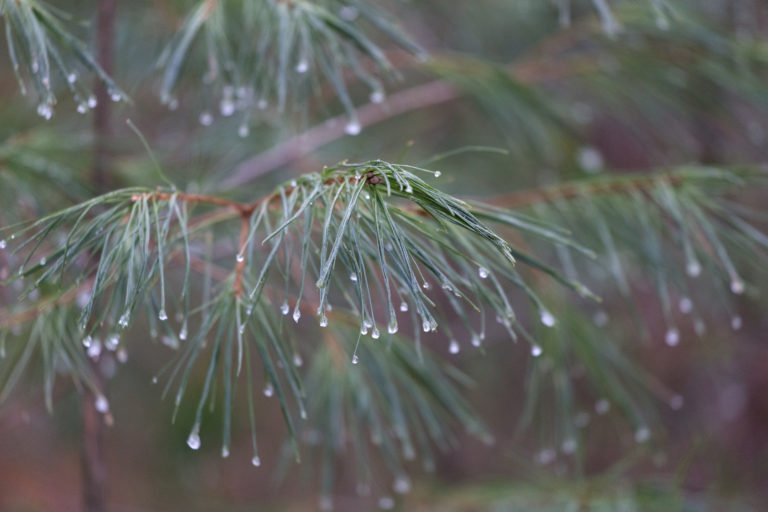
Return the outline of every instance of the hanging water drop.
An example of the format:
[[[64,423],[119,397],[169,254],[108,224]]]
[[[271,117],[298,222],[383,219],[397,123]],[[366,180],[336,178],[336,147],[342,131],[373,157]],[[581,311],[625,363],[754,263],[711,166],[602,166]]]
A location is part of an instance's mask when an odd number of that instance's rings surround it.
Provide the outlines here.
[[[95,400],[95,407],[97,411],[103,414],[107,413],[110,407],[107,399],[103,395],[99,395]]]
[[[478,270],[478,274],[481,279],[485,279],[489,276],[489,272],[486,268],[482,267],[481,266]]]
[[[378,501],[378,507],[382,510],[392,510],[395,506],[395,501],[392,497],[388,496],[382,496]]]
[[[261,465],[261,461],[259,456],[254,456],[251,460],[251,464],[255,467],[259,467]]]
[[[744,293],[745,289],[745,285],[743,281],[739,279],[735,279],[733,280],[732,280],[730,285],[730,289],[733,294],[740,295]]]
[[[449,352],[454,355],[459,353],[460,351],[460,347],[459,343],[455,340],[451,340],[449,347]]]
[[[238,133],[239,137],[244,138],[248,136],[250,132],[249,127],[246,123],[244,123],[240,125],[238,129]]]
[[[92,336],[88,335],[83,339],[82,343],[85,348],[89,348],[92,346],[93,340]]]
[[[85,103],[79,103],[76,108],[76,111],[80,114],[85,114],[87,111],[87,104]]]
[[[88,346],[87,352],[88,356],[92,358],[92,359],[96,359],[100,356],[102,347],[101,348],[101,343],[98,339],[94,339],[89,347]]]
[[[362,128],[359,122],[355,120],[356,121],[350,121],[345,127],[345,133],[351,136],[355,136],[360,134]]]
[[[153,376],[152,378],[152,382],[153,384],[157,384],[158,382],[158,378],[157,376]]]
[[[422,323],[423,332],[425,332],[425,333],[430,331],[430,324],[429,320],[425,318]]]
[[[665,335],[665,342],[668,346],[673,347],[679,344],[680,338],[679,330],[673,327],[668,329]]]
[[[7,243],[5,239],[0,239],[0,250],[2,250],[6,249],[7,245]]]
[[[322,327],[327,327],[328,325],[328,319],[326,316],[322,316],[319,322],[319,325]]]
[[[69,75],[68,73],[67,79],[68,83],[73,84],[77,81],[77,75],[74,73],[70,73]]]
[[[39,265],[41,266],[45,266],[47,263],[47,259],[46,257],[42,257],[40,260]]]
[[[294,310],[292,317],[295,323],[298,323],[301,316],[301,313],[297,306]]]
[[[743,324],[743,322],[741,316],[737,315],[736,315],[731,318],[731,326],[732,330],[737,331],[735,330],[740,330]]]
[[[379,104],[383,103],[385,99],[385,95],[383,91],[381,90],[375,90],[370,93],[369,99],[371,103],[375,104]]]
[[[694,278],[700,275],[702,270],[701,265],[697,260],[692,260],[687,263],[686,268],[686,272],[688,276]]]
[[[405,302],[401,302],[399,309],[402,312],[407,312],[409,309],[409,307],[407,303]]]
[[[288,315],[290,311],[290,308],[287,302],[288,301],[284,301],[280,308],[281,313],[284,315]]]
[[[118,322],[119,326],[124,329],[128,326],[129,322],[129,312],[126,311],[120,318]]]
[[[50,104],[46,103],[41,103],[37,108],[38,115],[42,117],[46,120],[50,120],[52,116],[52,108]]]
[[[228,458],[230,454],[230,451],[228,447],[227,446],[223,446],[221,452],[221,457],[224,458]]]
[[[189,435],[187,441],[187,445],[193,450],[198,450],[201,445],[201,440],[196,427]]]
[[[359,359],[357,355],[355,354],[354,354],[352,359],[352,363],[353,365],[357,365],[359,363]]]
[[[199,119],[199,123],[203,126],[210,126],[213,122],[213,117],[209,112],[205,111],[200,114]]]
[[[104,344],[106,349],[110,351],[115,351],[119,345],[119,337],[114,334],[107,337]]]
[[[471,340],[471,345],[475,347],[480,347],[482,342],[481,338],[478,334],[474,333],[473,334]]]
[[[556,322],[555,318],[549,311],[545,310],[544,310],[540,312],[540,317],[542,324],[548,327],[552,327],[554,326]]]
[[[437,178],[441,177],[442,173],[441,171],[435,171],[434,173],[434,177]]]
[[[596,402],[595,407],[595,411],[596,411],[598,415],[605,415],[610,409],[610,402],[606,399],[601,399]]]
[[[379,339],[380,335],[378,328],[374,327],[371,333],[371,337],[374,339]]]
[[[128,353],[126,348],[121,346],[117,352],[116,357],[118,361],[119,362],[123,364],[127,362],[128,360]]]
[[[305,58],[301,58],[297,64],[295,68],[296,72],[300,74],[303,74],[307,72],[309,68],[309,64],[307,60]]]
[[[300,354],[299,353],[295,353],[293,357],[293,362],[294,366],[299,367],[303,366],[303,360]]]
[[[542,347],[534,344],[531,348],[531,355],[534,357],[538,357],[542,355],[543,351]]]
[[[409,479],[405,476],[398,476],[395,480],[393,484],[393,489],[396,493],[401,494],[405,494],[409,492],[411,488],[411,484]]]
[[[577,443],[575,439],[571,438],[568,438],[563,441],[561,445],[561,449],[563,453],[569,455],[575,453],[577,447]]]
[[[235,103],[231,99],[227,98],[223,98],[220,103],[220,112],[223,117],[228,117],[234,114],[235,110]]]
[[[188,335],[188,330],[186,320],[183,324],[181,329],[179,333],[179,339],[183,341],[187,339]]]
[[[122,95],[118,92],[115,92],[111,93],[110,97],[113,102],[118,102],[122,99]]]
[[[161,321],[166,321],[168,318],[166,311],[163,309],[161,309],[158,314],[158,319]]]
[[[702,319],[696,319],[694,322],[694,329],[695,333],[699,336],[702,336],[706,331],[706,326]]]
[[[679,306],[680,313],[687,314],[691,312],[693,308],[693,304],[690,298],[686,297],[684,297],[680,299]]]
[[[349,277],[350,281],[357,282],[358,278],[356,274],[357,273],[351,273]]]
[[[272,397],[274,393],[274,389],[271,383],[268,383],[265,387],[263,391],[263,394],[267,397]]]
[[[361,335],[367,335],[368,331],[368,326],[364,321],[361,325],[360,332]]]
[[[641,426],[635,431],[634,438],[637,443],[643,443],[647,442],[650,438],[650,429],[646,426]]]
[[[91,109],[95,108],[98,104],[98,99],[94,96],[92,95],[88,97],[87,102],[88,107]]]
[[[241,263],[245,261],[245,257],[242,253],[238,253],[236,256],[236,261],[237,263]]]
[[[398,331],[398,324],[396,319],[393,315],[388,325],[388,333],[391,334],[396,334]]]

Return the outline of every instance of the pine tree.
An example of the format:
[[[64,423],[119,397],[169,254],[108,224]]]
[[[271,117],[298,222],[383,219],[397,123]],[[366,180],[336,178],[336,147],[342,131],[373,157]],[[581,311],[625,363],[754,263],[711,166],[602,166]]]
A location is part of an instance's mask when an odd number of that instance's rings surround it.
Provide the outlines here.
[[[667,439],[663,409],[681,410],[686,395],[655,376],[655,363],[697,336],[712,349],[723,345],[721,324],[736,332],[744,326],[741,310],[759,303],[768,247],[763,156],[766,86],[765,8],[756,2],[615,1],[375,2],[368,0],[200,0],[126,5],[110,0],[54,6],[35,0],[0,0],[7,54],[0,85],[14,80],[0,146],[0,279],[0,403],[27,381],[52,413],[56,396],[76,389],[81,397],[85,510],[107,510],[103,428],[119,421],[109,382],[134,351],[154,351],[151,376],[191,451],[215,444],[226,459],[250,432],[248,460],[262,466],[261,393],[277,401],[287,432],[282,461],[269,460],[268,471],[279,474],[295,460],[316,473],[321,508],[330,509],[343,484],[338,461],[351,468],[360,503],[392,509],[411,488],[411,474],[435,469],[441,452],[473,439],[490,446],[507,433],[489,429],[468,393],[484,376],[459,371],[451,361],[481,359],[500,348],[527,357],[515,382],[527,394],[516,445],[529,461],[561,477],[552,493],[521,485],[477,506],[496,509],[617,510],[718,510],[720,497],[696,504],[673,484],[647,496],[631,487],[596,483],[584,466],[601,444],[588,436],[591,417],[615,418],[622,454],[662,449]],[[455,28],[438,14],[455,9],[462,25]],[[465,510],[435,499],[435,510]]]

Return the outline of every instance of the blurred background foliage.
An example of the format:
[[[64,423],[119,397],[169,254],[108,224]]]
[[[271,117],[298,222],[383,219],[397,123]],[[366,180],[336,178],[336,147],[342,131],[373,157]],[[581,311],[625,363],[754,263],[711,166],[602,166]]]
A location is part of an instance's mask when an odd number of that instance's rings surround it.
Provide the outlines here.
[[[296,465],[277,401],[257,392],[254,400],[261,466],[255,469],[244,397],[237,398],[229,459],[212,442],[191,453],[186,444],[197,403],[182,401],[175,423],[152,378],[174,353],[172,347],[149,341],[147,325],[132,330],[128,365],[107,354],[102,360],[114,422],[106,436],[110,510],[312,510],[332,504],[336,510],[503,511],[673,511],[764,510],[768,503],[768,424],[765,274],[768,222],[765,165],[768,94],[768,5],[759,0],[665,1],[572,0],[388,1],[380,5],[409,39],[361,20],[361,31],[383,49],[389,67],[348,64],[342,89],[321,73],[306,91],[293,84],[284,105],[276,89],[266,105],[249,104],[232,112],[223,104],[228,84],[209,80],[210,46],[252,44],[249,32],[215,32],[194,41],[169,96],[167,64],[156,60],[183,32],[188,14],[206,2],[141,0],[118,6],[114,90],[123,101],[113,103],[114,133],[110,140],[110,188],[163,185],[141,142],[123,121],[129,117],[143,133],[165,172],[180,189],[253,201],[282,183],[342,160],[363,161],[375,158],[441,169],[440,190],[517,213],[519,219],[568,229],[568,236],[597,253],[595,259],[502,226],[499,233],[600,295],[602,302],[583,299],[533,272],[524,275],[558,321],[552,330],[517,291],[509,294],[523,325],[544,353],[532,358],[530,343],[511,343],[505,326],[490,319],[479,351],[468,337],[424,336],[430,372],[450,362],[455,415],[484,426],[466,433],[452,425],[429,456],[393,461],[354,448],[329,411],[365,410],[358,393],[372,384],[340,369],[332,344],[324,341],[302,368],[310,418],[325,419],[299,428],[302,462]],[[92,87],[69,91],[66,80],[54,81],[55,103],[35,84],[22,97],[9,52],[2,51],[0,67],[0,225],[34,218],[93,197],[91,113],[78,114]],[[55,400],[52,414],[46,411],[44,367],[33,366],[0,411],[0,510],[78,510],[80,506],[78,391],[68,379],[47,384]],[[95,2],[68,0],[49,8],[87,48],[93,47]],[[305,346],[318,344],[318,328],[303,323],[293,337]],[[202,411],[209,437],[223,435],[219,412]],[[409,343],[368,357],[414,359]],[[0,289],[4,309],[11,312],[21,289],[12,285]],[[102,72],[80,59],[78,87]],[[0,351],[28,333],[11,328],[0,334]],[[1,279],[17,264],[5,251],[0,254]],[[421,375],[411,368],[401,376],[404,390]],[[449,332],[460,331],[462,320],[445,315]],[[204,373],[198,372],[189,386],[200,394]],[[237,236],[221,232],[222,244],[230,249]],[[337,13],[346,3],[316,2]],[[348,355],[357,336],[340,340]],[[69,40],[51,39],[64,48]]]

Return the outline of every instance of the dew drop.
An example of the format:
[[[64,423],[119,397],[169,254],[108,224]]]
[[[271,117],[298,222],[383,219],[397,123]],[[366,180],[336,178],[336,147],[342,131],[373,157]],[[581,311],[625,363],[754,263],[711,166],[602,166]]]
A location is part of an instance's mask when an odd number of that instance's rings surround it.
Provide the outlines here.
[[[692,260],[687,263],[686,268],[686,272],[688,276],[693,278],[698,277],[701,273],[701,264],[696,260]]]
[[[402,312],[407,312],[409,309],[409,307],[407,303],[405,302],[401,302],[399,309]]]
[[[295,323],[298,323],[301,316],[301,313],[299,309],[295,307],[292,317]]]
[[[345,133],[351,136],[355,136],[360,134],[362,127],[358,121],[350,121],[345,127]]]
[[[116,335],[111,335],[106,338],[106,339],[104,344],[106,349],[110,351],[115,351],[119,345],[119,337]]]
[[[284,315],[288,315],[290,311],[290,308],[287,302],[288,301],[284,301],[280,308],[281,313]]]
[[[201,445],[201,440],[196,427],[189,435],[187,441],[187,445],[193,450],[198,450]]]
[[[153,376],[152,378],[152,382],[153,384],[157,384],[158,382],[158,378],[157,376]]]
[[[545,310],[543,310],[540,315],[540,317],[542,324],[548,327],[552,327],[554,326],[556,322],[555,318],[549,311]]]
[[[87,104],[90,109],[94,108],[98,105],[98,101],[96,97],[92,95],[87,99]]]
[[[643,443],[647,442],[650,438],[650,429],[646,426],[641,426],[635,431],[634,438],[637,443]]]
[[[294,366],[299,367],[303,366],[303,360],[300,354],[299,353],[295,353],[293,357],[293,362]]]
[[[225,98],[220,101],[220,112],[223,117],[228,117],[234,114],[235,110],[235,103],[231,99]]]
[[[575,453],[577,447],[577,443],[575,439],[571,438],[567,438],[562,442],[561,447],[562,452],[569,455]]]
[[[169,111],[174,111],[178,109],[179,105],[179,103],[178,99],[174,98],[173,98],[168,101],[167,107],[168,106]]]
[[[128,353],[126,348],[125,347],[121,347],[117,352],[116,357],[118,361],[119,362],[125,364],[128,360]]]
[[[694,329],[695,333],[699,336],[702,336],[706,331],[706,326],[702,319],[696,319],[694,322]]]
[[[179,333],[179,339],[183,341],[187,339],[188,335],[188,330],[186,322],[182,325],[182,327]]]
[[[383,91],[379,90],[375,90],[370,93],[369,99],[371,103],[375,104],[379,104],[383,103],[385,99],[385,95]]]
[[[223,458],[228,458],[230,454],[230,451],[228,447],[227,446],[223,446],[221,452],[222,459]]]
[[[39,261],[40,266],[45,266],[47,264],[47,260],[44,256],[42,259],[41,257],[40,263]]]
[[[434,173],[434,177],[437,178],[441,177],[442,173],[441,171],[435,171]]]
[[[91,344],[87,349],[87,353],[90,358],[96,359],[100,356],[102,347],[101,343],[98,339],[94,339]]]
[[[166,311],[163,309],[161,309],[158,314],[158,319],[161,321],[166,321],[168,318]]]
[[[407,477],[403,476],[398,476],[395,480],[393,484],[393,489],[396,493],[401,494],[405,494],[409,492],[411,488],[411,482]]]
[[[357,365],[359,363],[359,359],[357,355],[353,355],[352,362],[353,365]]]
[[[362,335],[367,335],[368,331],[368,327],[366,323],[361,324],[360,333]]]
[[[199,123],[204,126],[210,126],[213,122],[213,117],[210,113],[206,111],[207,112],[202,112],[199,117]]]
[[[257,108],[260,110],[264,110],[267,108],[268,104],[267,100],[263,98],[262,98],[258,100],[257,104]]]
[[[261,465],[261,461],[259,456],[254,456],[251,461],[251,463],[254,467],[258,467]]]
[[[742,329],[743,321],[741,317],[742,316],[736,315],[731,318],[731,327],[734,331]]]
[[[327,317],[324,316],[320,318],[319,325],[322,327],[327,327],[328,325],[328,321]]]
[[[357,282],[358,278],[356,274],[357,273],[351,273],[349,277],[350,281]]]
[[[307,60],[303,58],[302,58],[297,64],[295,68],[296,72],[300,74],[303,74],[307,72],[309,68],[309,64]]]
[[[486,268],[482,267],[481,266],[478,270],[478,274],[481,279],[485,279],[489,276],[489,272]]]
[[[82,343],[85,348],[89,348],[92,346],[93,340],[92,336],[88,335],[83,339]]]
[[[6,249],[7,245],[7,243],[5,239],[1,239],[0,242],[0,250],[2,250]]]
[[[602,155],[599,150],[593,147],[585,147],[580,149],[577,157],[579,165],[586,173],[597,173],[603,170],[604,164],[604,160]]]
[[[244,138],[248,136],[250,132],[249,127],[247,124],[244,123],[240,125],[238,129],[238,133],[239,137]]]
[[[680,340],[680,336],[679,332],[677,328],[671,328],[666,331],[665,337],[665,342],[668,346],[673,347],[678,345]]]
[[[422,323],[423,332],[429,332],[431,327],[430,323],[428,319],[424,319]]]
[[[396,334],[398,331],[398,325],[396,320],[393,316],[388,325],[388,329],[387,329],[389,334]]]
[[[50,104],[46,103],[41,103],[37,108],[37,114],[47,120],[50,120],[52,116],[52,108]]]
[[[475,334],[474,333],[471,339],[471,344],[475,347],[480,347],[482,342],[481,338],[479,335]]]
[[[118,322],[118,323],[121,328],[125,328],[128,326],[129,322],[129,312],[125,312],[120,318]]]
[[[392,510],[395,506],[395,501],[392,497],[388,496],[382,496],[378,501],[378,507],[382,510]]]
[[[680,313],[687,314],[691,312],[693,308],[693,304],[690,298],[686,297],[684,297],[680,299],[679,306]]]
[[[596,402],[595,407],[595,411],[596,411],[598,415],[605,415],[610,409],[610,402],[605,399],[601,399]]]
[[[451,340],[449,347],[449,350],[450,354],[458,354],[460,351],[460,347],[459,343],[455,340]]]
[[[110,96],[110,97],[113,102],[117,102],[121,101],[122,97],[122,95],[118,92],[113,92]]]
[[[743,294],[745,290],[745,286],[744,282],[738,279],[733,279],[735,280],[732,280],[730,285],[730,289],[733,294],[739,295]]]
[[[371,337],[374,339],[379,339],[380,337],[380,333],[378,329],[379,328],[374,327],[371,333]]]
[[[265,387],[263,391],[263,394],[267,397],[272,397],[274,393],[274,389],[271,383],[268,383]]]
[[[85,114],[87,111],[87,104],[85,103],[79,103],[76,108],[77,112],[80,114]]]
[[[543,351],[542,347],[538,345],[532,345],[531,350],[531,355],[534,357],[538,357],[542,355]]]
[[[411,185],[409,184],[407,184],[405,190],[405,192],[409,194],[413,193],[413,189]]]
[[[69,75],[68,73],[67,79],[68,83],[73,84],[77,81],[77,75],[74,73],[70,73]]]
[[[107,413],[110,407],[107,399],[103,395],[99,395],[95,400],[95,407],[97,411],[103,414]]]

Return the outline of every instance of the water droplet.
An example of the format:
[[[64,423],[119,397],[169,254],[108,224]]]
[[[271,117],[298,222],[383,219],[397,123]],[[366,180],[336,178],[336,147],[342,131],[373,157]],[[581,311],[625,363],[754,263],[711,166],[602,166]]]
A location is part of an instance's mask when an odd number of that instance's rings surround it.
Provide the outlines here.
[[[362,335],[367,335],[369,327],[368,327],[367,323],[363,322],[365,323],[361,324],[360,333]]]
[[[2,250],[6,249],[7,245],[7,243],[5,239],[1,239],[3,240],[0,240],[0,250]]]
[[[157,376],[153,376],[152,378],[152,382],[153,384],[157,384],[158,382],[158,378]]]
[[[635,431],[634,438],[637,443],[643,443],[647,442],[650,438],[650,429],[645,426],[641,426]]]
[[[349,277],[350,281],[357,282],[358,278],[356,274],[357,273],[351,273]]]
[[[245,258],[243,254],[242,253],[238,253],[236,256],[236,261],[237,263],[241,263],[245,261]]]
[[[431,325],[428,319],[424,318],[422,324],[423,332],[429,332],[431,327]]]
[[[478,270],[478,274],[481,279],[485,279],[489,276],[489,272],[486,268],[482,267],[481,266]]]
[[[349,5],[345,5],[339,10],[339,14],[342,19],[346,21],[354,21],[359,15],[359,11],[356,7]]]
[[[322,327],[327,327],[328,325],[328,319],[326,316],[322,316],[319,322],[319,325]]]
[[[110,407],[107,399],[103,395],[99,395],[95,400],[95,407],[97,411],[103,414],[107,413]]]
[[[429,282],[425,281],[422,285],[423,289],[428,290],[432,289],[431,288],[431,284]]]
[[[189,435],[187,441],[187,445],[193,450],[197,450],[201,447],[201,442],[199,434],[196,427]]]
[[[47,264],[47,260],[46,257],[42,257],[39,262],[40,266],[45,266]]]
[[[333,502],[331,497],[326,495],[324,495],[320,497],[318,506],[321,511],[329,511],[333,509]]]
[[[388,325],[388,333],[391,334],[396,334],[398,331],[398,325],[397,321],[393,316],[390,321]]]
[[[301,316],[301,313],[299,309],[297,308],[295,308],[292,316],[295,323],[298,323]]]
[[[684,297],[680,299],[679,306],[680,313],[687,314],[691,312],[693,308],[693,304],[690,298],[686,297]]]
[[[181,329],[179,333],[179,339],[183,341],[187,339],[188,335],[188,330],[186,320],[183,324]]]
[[[379,104],[383,103],[385,99],[385,95],[383,91],[379,90],[374,90],[376,91],[372,91],[369,97],[371,103],[375,104]]]
[[[437,178],[441,177],[442,173],[441,171],[435,171],[434,173],[434,177]]]
[[[288,315],[290,311],[290,308],[287,302],[288,301],[284,301],[280,308],[281,313],[284,315]]]
[[[223,458],[228,458],[230,454],[230,451],[228,447],[227,446],[223,446],[221,452],[222,459]]]
[[[359,363],[359,359],[357,355],[355,354],[354,354],[352,359],[352,363],[353,365],[357,365]]]
[[[413,189],[411,185],[409,183],[407,184],[406,185],[405,192],[409,194],[413,193]]]
[[[534,344],[531,348],[531,355],[534,357],[538,357],[542,355],[543,351],[542,347]]]
[[[300,74],[303,74],[307,72],[309,68],[309,64],[307,60],[303,58],[301,59],[300,59],[295,68],[296,72]]]
[[[235,110],[235,104],[232,100],[228,98],[223,98],[220,103],[220,112],[223,117],[228,117],[234,114]]]
[[[303,366],[303,360],[300,354],[299,353],[295,353],[293,357],[293,362],[294,366],[299,367]]]
[[[731,318],[731,328],[734,330],[739,330],[742,328],[743,322],[742,318],[738,315],[736,315]]]
[[[555,318],[549,311],[545,310],[544,310],[540,312],[540,317],[542,324],[548,327],[552,327],[554,326],[556,322]]]
[[[77,75],[74,73],[70,73],[69,75],[68,73],[67,79],[68,83],[73,84],[77,81]]]
[[[411,488],[411,483],[409,479],[405,476],[398,476],[395,480],[393,484],[393,489],[396,493],[401,494],[405,494],[409,492]]]
[[[98,101],[96,97],[92,95],[87,99],[87,104],[90,109],[94,108],[98,105]]]
[[[76,108],[77,112],[80,114],[85,114],[87,111],[87,104],[85,103],[79,103]]]
[[[374,339],[379,339],[380,337],[380,333],[378,329],[379,328],[374,327],[371,333],[371,337]]]
[[[692,260],[687,263],[686,268],[686,272],[688,276],[694,278],[700,275],[702,270],[701,265],[697,260]]]
[[[360,134],[362,128],[359,122],[355,120],[356,121],[350,121],[345,127],[345,131],[349,136],[355,136]]]
[[[274,393],[274,389],[271,383],[268,383],[265,387],[263,391],[263,394],[267,397],[272,397]]]
[[[129,322],[129,312],[126,311],[120,318],[118,322],[118,323],[121,328],[125,328],[128,326]]]
[[[730,285],[731,292],[734,294],[739,295],[743,294],[745,290],[745,286],[744,282],[738,279],[733,279]]]
[[[267,108],[268,104],[267,100],[264,98],[262,98],[258,100],[257,104],[257,108],[261,110],[265,110]]]
[[[210,113],[206,111],[207,112],[202,112],[199,117],[199,123],[204,126],[210,126],[213,122],[213,117]]]
[[[261,465],[261,461],[259,456],[254,456],[251,461],[251,463],[254,467],[258,467]]]
[[[471,344],[475,347],[480,347],[482,342],[482,341],[481,337],[477,334],[473,334],[471,340]]]
[[[101,343],[98,339],[94,339],[91,344],[87,349],[87,353],[90,358],[96,359],[100,356],[102,347]]]
[[[238,133],[239,137],[244,138],[248,136],[250,132],[249,127],[247,124],[244,123],[240,125],[238,129]]]
[[[595,412],[596,410],[597,414],[602,415],[606,414],[610,409],[610,402],[606,399],[601,399],[596,402],[595,408]]]
[[[50,104],[46,103],[41,103],[37,108],[37,114],[47,120],[50,120],[52,116],[52,108]]]
[[[166,321],[168,318],[166,311],[163,309],[161,309],[158,314],[158,319],[161,321]]]
[[[577,157],[579,166],[587,173],[597,173],[603,170],[604,164],[604,160],[602,155],[599,150],[593,147],[584,147],[579,150]]]
[[[545,448],[540,451],[536,456],[536,462],[541,465],[547,465],[554,461],[557,455],[554,449],[550,448]]]
[[[571,438],[568,438],[563,441],[561,445],[561,449],[564,454],[571,454],[575,453],[578,445],[575,439]]]
[[[665,342],[668,346],[673,347],[679,344],[680,336],[679,332],[677,328],[669,328],[665,335]]]
[[[395,506],[395,501],[392,497],[388,496],[382,496],[378,501],[378,507],[382,510],[392,510]]]
[[[451,340],[449,347],[449,350],[450,354],[458,354],[460,351],[460,347],[459,343],[455,340]]]
[[[118,92],[113,92],[110,96],[110,97],[113,102],[117,102],[121,101],[122,97],[122,95]]]
[[[126,348],[124,347],[120,347],[120,348],[117,352],[116,357],[118,361],[119,362],[125,364],[128,360],[128,353]]]
[[[409,307],[407,303],[405,302],[401,302],[399,308],[401,312],[407,312],[409,309]]]
[[[92,336],[88,335],[83,339],[82,343],[85,348],[89,348],[92,346],[93,340]]]
[[[694,329],[695,333],[699,336],[702,336],[706,331],[706,326],[702,319],[696,319],[694,322]]]
[[[173,98],[169,100],[167,104],[168,108],[170,111],[174,111],[178,109],[179,105],[179,103],[178,99],[174,98]]]

